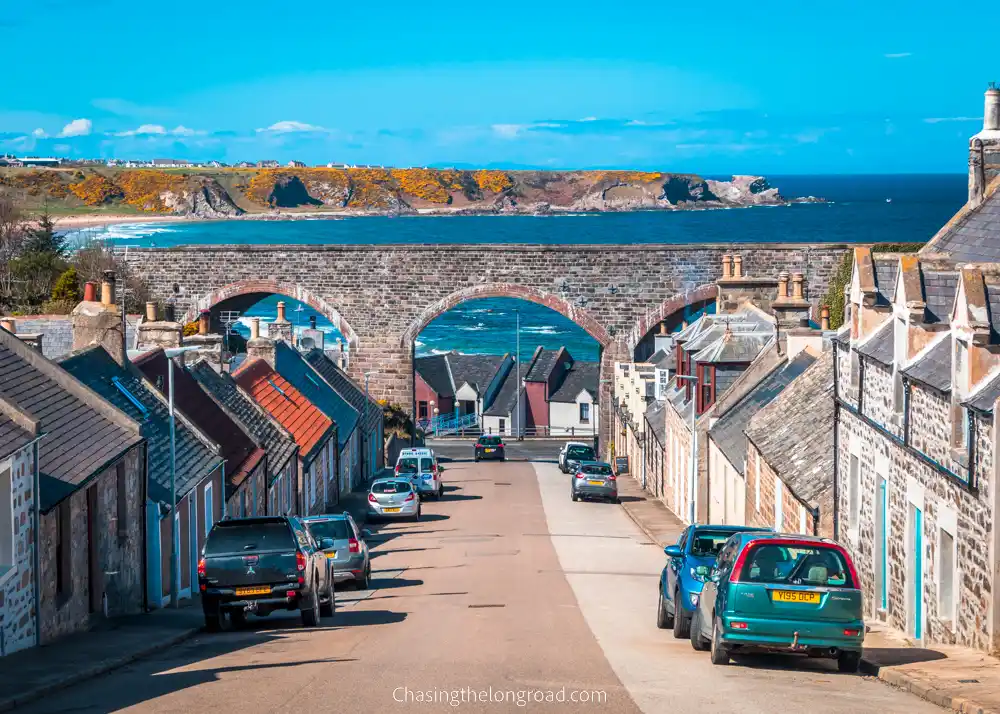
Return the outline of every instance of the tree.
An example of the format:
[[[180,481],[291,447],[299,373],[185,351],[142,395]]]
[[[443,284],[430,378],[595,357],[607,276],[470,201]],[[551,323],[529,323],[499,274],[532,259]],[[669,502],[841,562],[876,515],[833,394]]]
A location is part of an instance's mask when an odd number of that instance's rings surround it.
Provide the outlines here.
[[[82,281],[100,283],[106,270],[115,271],[120,282],[125,275],[125,309],[131,313],[142,312],[150,294],[149,287],[143,278],[130,272],[127,263],[119,256],[115,254],[110,246],[95,241],[76,251],[71,258]]]
[[[12,196],[6,193],[0,193],[0,310],[10,310],[15,303],[14,292],[15,277],[12,268],[13,261],[20,254],[26,237],[24,216]]]
[[[81,299],[78,274],[74,266],[70,266],[59,276],[52,290],[51,299],[43,307],[43,311],[47,314],[69,314]]]
[[[36,218],[34,227],[29,227],[26,231],[27,235],[22,251],[29,253],[50,253],[62,257],[67,253],[66,238],[55,232],[55,224],[46,207],[41,215]]]
[[[12,294],[13,301],[23,309],[30,311],[37,309],[50,298],[56,278],[66,269],[65,252],[65,238],[56,233],[54,224],[47,210],[31,224],[26,224],[23,229],[25,236],[17,256],[11,261],[10,268],[14,278]]]

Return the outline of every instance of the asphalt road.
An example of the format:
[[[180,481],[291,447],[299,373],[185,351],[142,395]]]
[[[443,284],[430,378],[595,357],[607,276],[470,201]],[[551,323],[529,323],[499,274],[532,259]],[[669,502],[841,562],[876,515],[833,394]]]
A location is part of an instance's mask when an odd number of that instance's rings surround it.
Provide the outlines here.
[[[544,439],[532,438],[521,441],[509,438],[505,442],[506,456],[509,461],[536,461],[557,463],[559,452],[567,440],[563,439]],[[428,440],[427,445],[435,451],[439,458],[448,461],[473,461],[475,439],[442,438]],[[584,443],[592,443],[592,437],[579,440]]]
[[[198,636],[163,653],[42,700],[25,711],[90,713],[125,710],[141,712],[439,712],[594,711],[619,713],[690,712],[896,712],[918,714],[943,711],[919,699],[863,677],[839,675],[829,663],[817,660],[752,658],[727,667],[713,667],[706,656],[655,627],[656,577],[664,558],[617,505],[570,502],[567,479],[554,465],[517,462],[477,464],[453,461],[445,473],[447,492],[442,502],[426,502],[421,522],[381,525],[371,543],[374,556],[372,590],[341,593],[337,615],[306,631],[292,614],[252,620],[246,629]],[[515,701],[529,697],[544,700],[519,707]]]

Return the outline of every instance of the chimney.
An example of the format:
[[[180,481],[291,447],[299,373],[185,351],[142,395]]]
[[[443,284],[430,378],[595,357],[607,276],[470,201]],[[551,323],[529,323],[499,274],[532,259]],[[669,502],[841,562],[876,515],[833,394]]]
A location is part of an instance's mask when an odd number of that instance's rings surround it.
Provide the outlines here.
[[[157,321],[157,306],[155,302],[146,302],[146,321],[151,322]]]
[[[830,312],[829,307],[825,305],[821,307],[820,316],[820,329],[823,331],[830,331]]]
[[[204,336],[209,334],[210,330],[210,324],[211,314],[209,310],[201,310],[199,317],[198,334]]]
[[[662,335],[666,335],[667,331],[666,322],[660,322],[659,325],[659,334]]]
[[[260,339],[260,321],[259,317],[255,317],[251,319],[250,330],[250,340]]]
[[[728,254],[724,254],[722,257],[722,279],[730,279],[732,276],[732,255]]]
[[[792,298],[799,301],[804,300],[803,286],[804,278],[802,273],[797,272],[792,275]]]
[[[0,327],[12,334],[16,334],[16,321],[12,318],[5,318],[0,321]]]
[[[285,309],[286,305],[284,301],[279,301],[277,304],[277,316],[276,321],[281,322],[285,322],[286,320]]]
[[[314,330],[317,329],[317,316],[313,315],[309,317],[310,329]]]
[[[782,270],[779,274],[778,279],[777,298],[779,301],[788,297],[788,290],[789,274],[787,270]]]
[[[97,302],[97,290],[98,286],[95,282],[89,281],[84,284],[84,295],[83,300],[89,302]]]
[[[260,321],[258,317],[252,318],[250,327],[251,335],[247,343],[247,359],[262,359],[269,363],[273,368],[275,364],[275,359],[276,349],[274,340],[260,336]]]
[[[985,93],[983,130],[971,138],[969,149],[968,202],[971,208],[978,206],[983,200],[987,184],[1000,173],[1000,89],[995,82],[991,82]]]
[[[116,279],[115,272],[111,270],[107,270],[102,273],[101,296],[101,304],[112,307],[115,306],[115,295]]]
[[[738,278],[742,278],[743,277],[742,257],[739,255],[733,255],[733,277]]]
[[[1000,90],[995,83],[991,83],[985,94],[985,101],[984,120],[983,131],[1000,131]]]
[[[269,328],[269,336],[275,340],[283,340],[292,344],[293,331],[291,323],[286,319],[286,303],[280,300],[277,304],[277,316],[275,320]]]
[[[164,322],[176,322],[175,306],[172,302],[167,302],[164,306]]]

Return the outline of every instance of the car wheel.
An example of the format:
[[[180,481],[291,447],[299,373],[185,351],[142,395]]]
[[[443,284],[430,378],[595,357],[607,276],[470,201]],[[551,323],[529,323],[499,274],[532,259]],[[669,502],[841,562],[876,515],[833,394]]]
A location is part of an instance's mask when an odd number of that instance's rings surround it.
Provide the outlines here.
[[[677,639],[682,639],[690,636],[690,627],[691,621],[683,613],[683,608],[678,606],[680,599],[680,593],[675,591],[674,600],[673,635]]]
[[[706,651],[708,648],[708,643],[706,643],[701,632],[701,621],[700,610],[696,609],[691,620],[690,631],[690,640],[693,649],[697,651]]]
[[[356,580],[356,588],[359,590],[367,590],[370,586],[370,565],[367,565],[361,577]]]
[[[662,587],[659,591],[658,606],[656,624],[659,629],[667,629],[673,626],[673,621],[674,619],[667,610],[666,601],[663,595]]]
[[[710,650],[710,658],[713,665],[728,665],[730,661],[730,656],[728,648],[722,644],[721,637],[721,629],[718,618],[714,618]]]
[[[303,607],[301,610],[301,615],[303,626],[308,627],[314,627],[318,625],[320,620],[319,613],[320,606],[318,593],[314,582],[309,597],[309,608]]]
[[[575,502],[579,501],[579,497],[575,490],[571,489],[571,498],[573,502]]]
[[[232,610],[229,615],[231,624],[233,628],[242,628],[247,626],[247,616],[244,610]]]
[[[204,613],[205,623],[205,627],[208,632],[220,632],[223,628],[223,623],[224,617],[220,608],[216,605],[214,608],[205,608]]]
[[[416,523],[420,520],[421,514],[421,509],[418,504],[418,507],[415,515],[413,519]]]
[[[329,578],[328,581],[325,594],[326,602],[321,602],[320,609],[320,613],[321,617],[334,617],[336,606],[335,593],[332,578]]]
[[[861,653],[856,651],[843,651],[837,656],[838,672],[853,674],[858,672],[861,660]]]
[[[475,458],[474,456],[474,462],[478,463],[480,459],[479,458],[477,455]]]

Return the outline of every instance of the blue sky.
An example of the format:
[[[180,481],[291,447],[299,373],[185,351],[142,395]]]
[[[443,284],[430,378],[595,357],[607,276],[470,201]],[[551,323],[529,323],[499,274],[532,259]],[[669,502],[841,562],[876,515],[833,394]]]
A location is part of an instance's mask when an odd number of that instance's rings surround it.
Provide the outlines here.
[[[842,0],[832,5],[775,0],[769,3],[620,3],[550,0],[540,3],[279,3],[259,0],[200,4],[183,8],[121,0],[34,0],[0,6],[0,29],[6,56],[27,59],[6,75],[0,110],[0,152],[91,157],[220,159],[229,162],[267,158],[376,164],[644,168],[719,174],[965,172],[967,139],[981,127],[983,93],[994,63],[989,44],[967,42],[976,7],[953,3]]]

